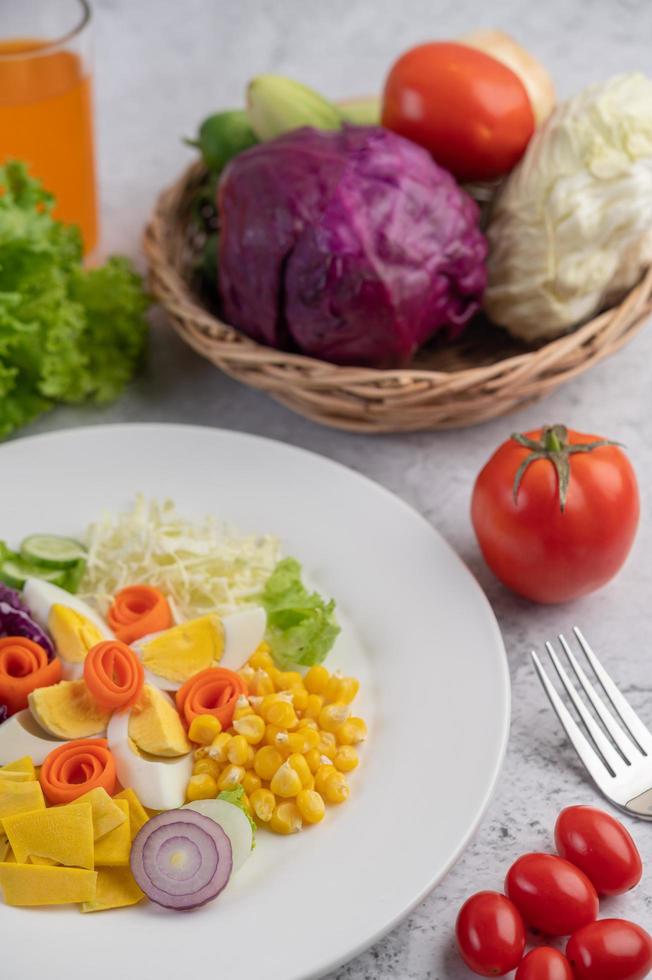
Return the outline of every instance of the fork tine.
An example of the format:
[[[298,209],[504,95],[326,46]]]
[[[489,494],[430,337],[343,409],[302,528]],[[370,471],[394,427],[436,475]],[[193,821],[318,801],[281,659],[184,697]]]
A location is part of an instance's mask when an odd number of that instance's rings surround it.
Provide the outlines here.
[[[643,754],[647,756],[652,753],[652,735],[636,714],[603,667],[578,627],[574,627],[574,632],[584,652],[610,701]]]
[[[607,792],[609,779],[612,778],[604,763],[591,746],[570,714],[548,677],[535,651],[532,651],[531,655],[539,678],[559,720],[580,759],[595,782],[603,791]]]
[[[619,749],[626,761],[630,763],[639,757],[640,748],[623,730],[596,691],[563,635],[559,634],[559,640],[581,686],[609,734]]]
[[[546,642],[545,646],[563,685],[595,746],[613,775],[623,773],[627,765],[614,749],[586,707],[569,678],[554,649],[550,643]]]

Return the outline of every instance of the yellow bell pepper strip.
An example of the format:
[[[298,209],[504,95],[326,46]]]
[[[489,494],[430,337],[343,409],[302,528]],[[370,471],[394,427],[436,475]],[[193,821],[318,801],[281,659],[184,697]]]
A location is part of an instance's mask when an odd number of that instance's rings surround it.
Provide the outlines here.
[[[127,788],[118,793],[113,796],[113,801],[126,800],[129,806],[129,814],[131,838],[133,840],[141,828],[147,821],[149,817],[133,789]]]
[[[94,852],[92,810],[90,802],[79,806],[69,805],[9,816],[4,819],[4,829],[18,863],[27,863],[29,858],[46,859],[67,866],[94,870]]]
[[[95,865],[100,866],[125,867],[129,865],[129,861],[131,846],[131,837],[129,817],[129,803],[125,800],[114,800],[115,805],[123,811],[125,818],[123,822],[107,834],[103,835],[96,843],[94,855]]]
[[[0,831],[2,827],[4,818],[19,813],[45,809],[45,802],[40,785],[37,781],[17,782],[0,777]]]
[[[81,911],[85,913],[125,907],[137,904],[145,897],[142,891],[136,882],[129,868],[125,867],[103,867],[98,869],[97,887],[95,899],[82,904]]]
[[[79,797],[69,805],[74,805],[90,803],[92,808],[92,817],[94,832],[94,840],[97,841],[125,822],[126,818],[123,810],[114,801],[102,787],[97,787]]]
[[[93,901],[96,893],[97,872],[78,868],[58,867],[2,862],[0,866],[0,887],[3,891],[6,904],[14,906],[34,906],[68,904]]]

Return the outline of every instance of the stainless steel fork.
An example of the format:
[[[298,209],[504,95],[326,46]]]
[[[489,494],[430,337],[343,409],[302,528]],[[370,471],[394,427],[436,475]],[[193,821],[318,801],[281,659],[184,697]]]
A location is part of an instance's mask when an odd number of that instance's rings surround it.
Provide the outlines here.
[[[579,629],[575,626],[574,633],[597,680],[597,685],[591,682],[563,636],[559,635],[559,642],[571,667],[576,681],[587,700],[583,699],[550,642],[546,642],[545,646],[563,686],[585,730],[584,734],[550,680],[536,652],[532,650],[532,659],[541,682],[568,737],[592,779],[604,796],[620,809],[643,819],[652,820],[652,735],[606,672]],[[589,705],[593,708],[595,715],[589,710]]]

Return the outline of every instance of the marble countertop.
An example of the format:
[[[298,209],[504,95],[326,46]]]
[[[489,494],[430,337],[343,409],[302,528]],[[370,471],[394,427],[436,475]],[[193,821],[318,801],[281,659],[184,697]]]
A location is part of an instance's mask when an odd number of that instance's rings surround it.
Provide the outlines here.
[[[625,350],[538,404],[482,426],[455,432],[374,437],[353,436],[316,427],[258,393],[237,385],[183,346],[158,312],[154,314],[148,368],[119,402],[105,409],[60,409],[29,428],[31,432],[116,421],[168,421],[196,423],[254,432],[301,446],[338,460],[384,484],[426,516],[464,558],[488,594],[503,631],[513,682],[513,718],[509,750],[493,801],[473,842],[450,874],[404,923],[378,944],[330,977],[334,980],[461,980],[469,976],[455,955],[451,931],[456,910],[466,896],[479,888],[500,888],[506,866],[523,851],[549,848],[555,816],[564,804],[598,802],[561,733],[528,663],[528,649],[580,623],[636,708],[652,722],[652,618],[649,613],[652,590],[652,495],[647,491],[652,475],[651,398],[652,328],[644,329]],[[95,7],[98,138],[102,197],[103,251],[122,251],[142,262],[139,234],[158,189],[172,180],[191,156],[178,137],[192,133],[197,121],[214,108],[241,103],[245,83],[251,74],[270,70],[293,75],[336,97],[377,90],[390,60],[404,48],[429,36],[455,36],[478,26],[478,4],[470,0],[218,0],[96,0]],[[545,422],[555,422],[621,439],[634,463],[643,493],[642,521],[635,548],[624,570],[608,588],[569,607],[536,608],[508,594],[482,565],[469,522],[468,504],[473,478],[495,446],[513,430],[525,430]],[[548,64],[563,95],[615,72],[634,69],[652,71],[652,7],[647,0],[494,0],[490,12],[484,3],[480,22],[497,25],[515,34]],[[652,882],[649,874],[634,895],[607,903],[608,913],[652,923]],[[652,828],[630,822],[644,857],[652,868]]]

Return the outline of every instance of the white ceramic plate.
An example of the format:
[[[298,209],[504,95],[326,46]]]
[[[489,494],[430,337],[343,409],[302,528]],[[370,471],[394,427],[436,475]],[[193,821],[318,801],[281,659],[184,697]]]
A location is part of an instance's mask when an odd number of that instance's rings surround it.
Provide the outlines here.
[[[509,723],[509,681],[501,636],[488,602],[467,569],[432,527],[398,498],[358,474],[319,456],[277,442],[213,429],[166,425],[121,425],[59,432],[12,442],[0,448],[0,536],[15,544],[30,531],[78,534],[103,510],[127,507],[137,492],[174,498],[182,515],[216,514],[246,531],[268,531],[281,536],[285,553],[300,557],[310,578],[336,599],[344,630],[328,662],[362,679],[359,713],[369,720],[370,735],[346,805],[331,809],[323,825],[286,839],[261,832],[256,852],[216,903],[182,916],[151,906],[82,916],[76,909],[24,910],[0,906],[2,976],[50,980],[102,980],[215,976],[251,980],[295,980],[318,977],[353,957],[397,923],[441,879],[461,853],[485,810],[503,758]]]

